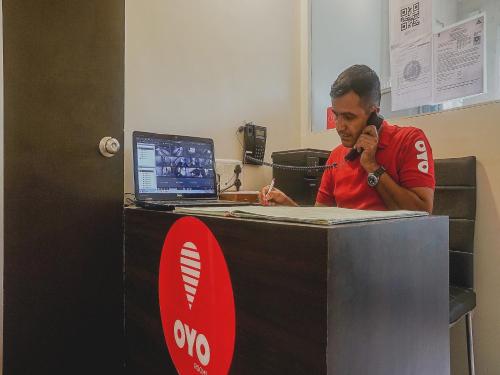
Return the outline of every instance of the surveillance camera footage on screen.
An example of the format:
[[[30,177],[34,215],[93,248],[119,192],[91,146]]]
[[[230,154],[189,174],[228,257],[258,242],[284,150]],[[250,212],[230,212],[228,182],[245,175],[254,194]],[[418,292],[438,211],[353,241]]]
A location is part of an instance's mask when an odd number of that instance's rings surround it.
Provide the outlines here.
[[[182,193],[215,193],[214,164],[213,145],[208,143],[177,140],[144,138],[137,141],[137,157],[139,193]]]

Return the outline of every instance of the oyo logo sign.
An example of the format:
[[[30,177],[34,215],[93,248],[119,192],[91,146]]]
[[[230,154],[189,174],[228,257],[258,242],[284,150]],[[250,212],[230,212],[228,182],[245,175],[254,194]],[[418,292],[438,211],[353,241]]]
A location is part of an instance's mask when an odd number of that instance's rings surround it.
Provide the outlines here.
[[[425,142],[421,140],[420,140],[415,143],[415,149],[418,151],[417,158],[421,162],[418,162],[418,170],[423,173],[428,173],[429,169],[428,156],[426,148]]]
[[[198,359],[202,365],[207,366],[210,361],[210,350],[208,341],[203,334],[197,334],[196,330],[194,329],[191,330],[187,324],[183,324],[179,319],[174,324],[174,336],[177,346],[182,350],[187,343],[188,354],[193,358],[193,348],[196,341],[196,354]]]
[[[195,297],[200,276],[201,272],[201,267],[200,256],[198,251],[196,245],[191,242],[185,242],[181,250],[180,259],[180,265],[182,274],[182,278],[184,282],[184,286],[186,293],[186,297],[189,305],[189,309],[191,309],[194,302]]]
[[[170,356],[179,374],[227,374],[230,368],[234,351],[235,331],[235,313],[233,292],[230,277],[223,253],[217,240],[208,227],[201,221],[193,217],[183,217],[175,222],[167,234],[161,255],[159,271],[159,305],[164,335]]]

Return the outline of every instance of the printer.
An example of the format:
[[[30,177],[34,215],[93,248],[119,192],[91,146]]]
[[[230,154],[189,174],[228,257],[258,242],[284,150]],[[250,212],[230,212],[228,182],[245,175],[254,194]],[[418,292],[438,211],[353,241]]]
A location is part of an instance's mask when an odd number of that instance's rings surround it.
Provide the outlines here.
[[[301,205],[314,205],[317,193],[324,170],[313,170],[315,169],[297,171],[277,168],[273,168],[273,177],[275,180],[275,186]],[[273,164],[277,164],[304,167],[312,167],[325,165],[331,152],[332,151],[313,149],[298,149],[292,150],[274,152],[271,156]]]

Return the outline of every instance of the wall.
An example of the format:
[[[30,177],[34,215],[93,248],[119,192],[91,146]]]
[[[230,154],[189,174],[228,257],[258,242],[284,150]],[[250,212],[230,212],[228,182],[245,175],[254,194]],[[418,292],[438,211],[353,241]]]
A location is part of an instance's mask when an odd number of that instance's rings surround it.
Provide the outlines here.
[[[168,0],[152,0],[146,1],[126,0],[126,60],[125,107],[125,192],[133,192],[131,132],[137,130],[210,137],[214,139],[217,158],[241,158],[242,152],[235,134],[237,128],[246,120],[268,127],[266,159],[270,159],[271,152],[300,147],[300,43],[299,0],[245,0],[230,2],[222,0],[202,1]],[[269,168],[246,166],[243,172],[243,189],[257,189],[270,181],[272,172]]]

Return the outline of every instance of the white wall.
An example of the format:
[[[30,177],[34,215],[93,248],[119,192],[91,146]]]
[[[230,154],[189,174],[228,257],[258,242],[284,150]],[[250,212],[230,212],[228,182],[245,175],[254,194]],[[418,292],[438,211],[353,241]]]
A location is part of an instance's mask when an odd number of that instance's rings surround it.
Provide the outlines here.
[[[144,1],[126,0],[125,153],[125,192],[133,192],[131,132],[137,130],[210,137],[214,139],[217,158],[241,158],[241,148],[234,133],[244,120],[268,127],[266,159],[270,159],[271,152],[296,148],[300,146],[300,17],[299,0],[244,0],[234,1],[150,0]],[[269,182],[273,171],[265,167],[245,166],[243,174],[243,189],[256,189]]]

